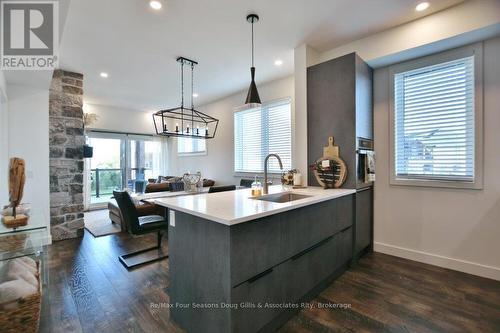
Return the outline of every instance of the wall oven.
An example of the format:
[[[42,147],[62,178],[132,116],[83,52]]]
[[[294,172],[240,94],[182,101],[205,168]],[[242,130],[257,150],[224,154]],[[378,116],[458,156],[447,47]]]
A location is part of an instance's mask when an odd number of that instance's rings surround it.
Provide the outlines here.
[[[373,186],[374,173],[374,166],[370,167],[371,161],[373,164],[374,154],[374,149],[373,140],[364,138],[358,137],[356,142],[357,146],[357,152],[356,156],[357,162],[357,175],[356,186],[358,189]]]

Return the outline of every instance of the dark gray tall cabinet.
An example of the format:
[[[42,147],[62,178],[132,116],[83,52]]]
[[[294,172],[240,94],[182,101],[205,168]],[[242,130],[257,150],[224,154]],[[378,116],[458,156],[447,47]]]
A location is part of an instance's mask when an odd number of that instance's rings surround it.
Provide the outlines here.
[[[344,56],[309,67],[307,71],[307,95],[308,147],[308,165],[313,164],[323,153],[323,148],[328,142],[328,137],[333,136],[336,144],[340,150],[340,156],[346,163],[348,171],[347,179],[343,187],[357,190],[355,210],[356,215],[353,246],[355,259],[364,251],[372,249],[373,241],[373,184],[364,182],[358,171],[358,146],[359,138],[373,140],[373,112],[372,91],[373,71],[355,52]],[[308,182],[311,187],[318,184],[310,170],[308,176]]]

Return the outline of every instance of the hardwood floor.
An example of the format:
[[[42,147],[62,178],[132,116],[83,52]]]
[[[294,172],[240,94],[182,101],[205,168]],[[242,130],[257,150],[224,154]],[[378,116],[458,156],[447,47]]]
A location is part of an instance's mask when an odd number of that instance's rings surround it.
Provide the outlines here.
[[[477,277],[378,253],[364,256],[357,266],[353,267],[332,284],[311,302],[312,308],[302,310],[281,328],[279,332],[500,332],[500,282]],[[58,242],[48,247],[47,252],[50,280],[48,290],[50,294],[49,302],[43,307],[40,332],[182,332],[170,319],[168,307],[169,297],[167,290],[169,281],[168,260],[147,265],[129,272],[118,262],[117,255],[147,247],[155,242],[154,235],[132,238],[124,233],[96,238],[86,231],[83,238]],[[345,304],[344,308],[334,309],[317,307],[322,304]]]
[[[48,247],[50,309],[44,309],[39,332],[181,332],[169,319],[169,310],[165,308],[155,309],[151,304],[168,304],[169,298],[165,290],[168,286],[168,260],[152,263],[128,272],[118,261],[118,255],[142,249],[150,246],[156,242],[156,235],[150,235],[134,238],[124,233],[96,238],[86,231],[83,238],[58,242]]]
[[[350,304],[351,308],[334,310],[317,309],[303,310],[282,328],[282,332],[444,332],[500,332],[500,282],[378,253],[373,253],[362,258],[356,267],[349,270],[318,296],[312,303],[331,303]]]

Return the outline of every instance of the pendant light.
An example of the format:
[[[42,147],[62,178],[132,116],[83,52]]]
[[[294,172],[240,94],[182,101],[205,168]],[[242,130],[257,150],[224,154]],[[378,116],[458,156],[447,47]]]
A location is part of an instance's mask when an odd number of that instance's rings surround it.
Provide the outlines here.
[[[249,23],[251,23],[252,29],[252,58],[251,77],[251,81],[246,100],[245,105],[250,108],[259,107],[261,106],[261,101],[257,89],[255,82],[255,78],[254,55],[254,31],[253,27],[254,23],[259,22],[259,16],[255,14],[249,14],[246,18]]]
[[[193,98],[194,86],[194,68],[199,62],[182,57],[178,57],[176,61],[180,64],[181,70],[181,102],[180,107],[157,111],[153,114],[153,118],[156,134],[168,137],[183,137],[201,139],[210,139],[214,138],[218,127],[219,120],[195,109]],[[186,107],[184,103],[184,65],[190,66],[191,72],[191,107]]]

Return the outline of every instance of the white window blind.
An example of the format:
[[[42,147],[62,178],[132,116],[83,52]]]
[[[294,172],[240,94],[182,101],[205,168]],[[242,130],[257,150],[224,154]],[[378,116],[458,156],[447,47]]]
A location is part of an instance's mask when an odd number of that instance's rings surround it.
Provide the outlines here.
[[[394,110],[395,172],[397,178],[473,182],[474,178],[475,143],[474,122],[474,56],[464,58],[395,74],[394,81]]]
[[[178,137],[177,139],[178,151],[178,155],[191,155],[202,154],[206,152],[206,140],[204,139],[188,138]]]
[[[264,104],[259,108],[255,108],[234,112],[234,136],[235,172],[263,172],[263,165],[265,157],[271,153],[278,154],[282,160],[284,170],[291,169],[292,152],[291,154],[291,109],[290,100],[288,99],[266,104]],[[279,164],[275,158],[269,159],[269,172],[280,172]]]

